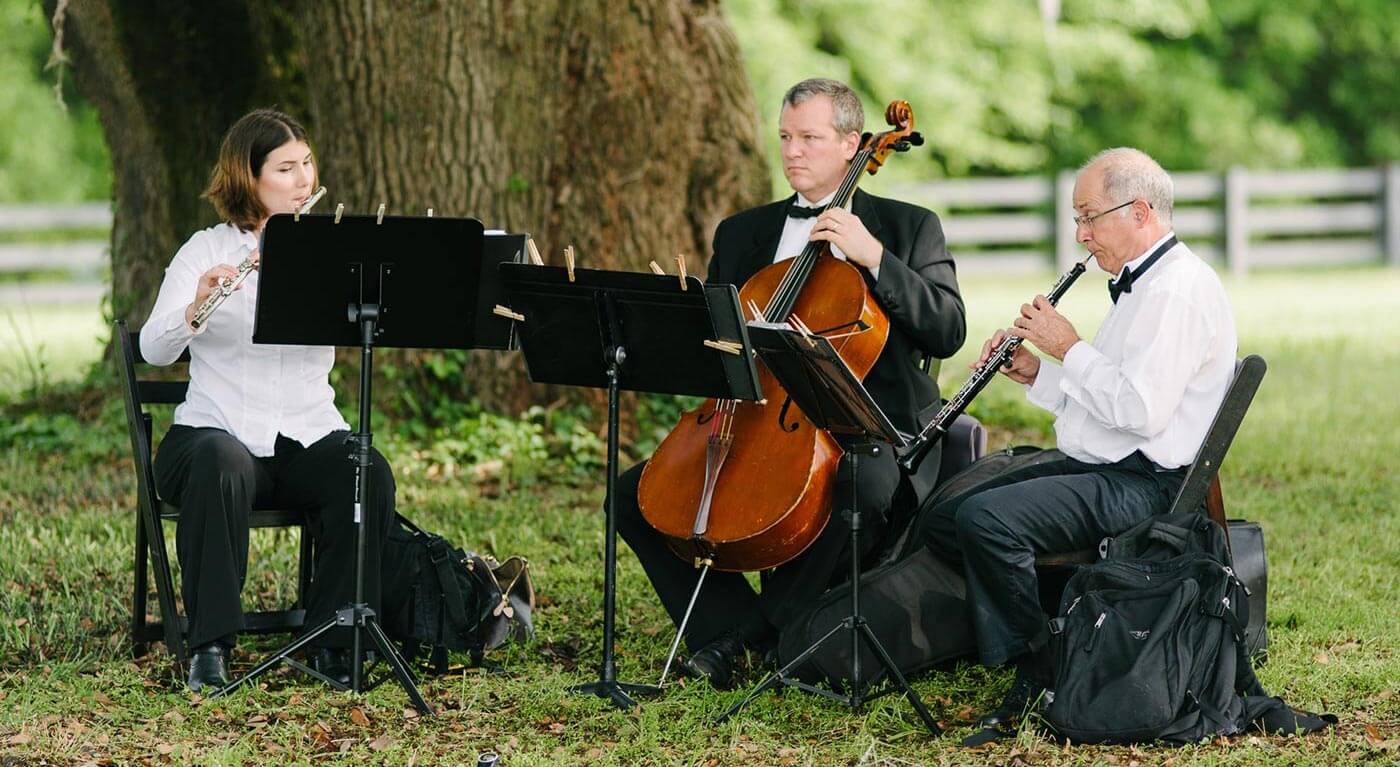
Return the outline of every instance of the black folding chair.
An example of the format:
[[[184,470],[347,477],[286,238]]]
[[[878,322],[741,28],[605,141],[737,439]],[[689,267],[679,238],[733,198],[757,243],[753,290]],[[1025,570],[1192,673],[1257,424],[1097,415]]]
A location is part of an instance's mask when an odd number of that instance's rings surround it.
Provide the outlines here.
[[[1195,459],[1189,466],[1181,487],[1168,513],[1199,510],[1203,507],[1208,516],[1222,528],[1229,544],[1229,526],[1226,519],[1218,471],[1254,397],[1267,369],[1264,359],[1258,355],[1250,355],[1237,362],[1232,380],[1224,399]],[[1036,567],[1051,567],[1092,563],[1099,558],[1097,548],[1078,551],[1043,555],[1036,557]]]
[[[176,660],[183,665],[189,654],[186,642],[188,619],[178,611],[175,588],[162,522],[178,520],[179,509],[159,497],[156,490],[152,456],[152,417],[146,410],[147,405],[177,405],[185,400],[189,380],[138,380],[135,365],[146,363],[139,351],[139,331],[129,330],[124,320],[116,320],[114,334],[120,348],[121,380],[136,475],[137,501],[135,525],[135,556],[131,635],[135,657],[145,655],[149,642],[163,640]],[[297,602],[285,610],[245,612],[245,630],[252,633],[276,633],[300,630],[306,617],[303,603],[313,570],[313,546],[301,511],[255,509],[249,517],[250,528],[301,527]],[[154,583],[160,616],[158,622],[147,617],[148,566],[154,569]],[[179,362],[188,362],[188,352],[183,353]]]

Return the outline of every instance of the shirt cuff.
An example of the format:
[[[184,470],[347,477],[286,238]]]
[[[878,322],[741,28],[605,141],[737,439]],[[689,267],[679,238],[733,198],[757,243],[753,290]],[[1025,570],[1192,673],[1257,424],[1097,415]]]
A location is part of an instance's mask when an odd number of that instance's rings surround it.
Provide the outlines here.
[[[1060,384],[1063,377],[1063,370],[1058,364],[1042,359],[1036,379],[1030,384],[1026,386],[1027,399],[1032,403],[1048,410],[1054,410],[1058,404],[1061,397]]]
[[[1081,385],[1088,373],[1091,366],[1103,356],[1087,342],[1080,340],[1073,345],[1066,353],[1063,360],[1063,369],[1066,377],[1072,382]]]

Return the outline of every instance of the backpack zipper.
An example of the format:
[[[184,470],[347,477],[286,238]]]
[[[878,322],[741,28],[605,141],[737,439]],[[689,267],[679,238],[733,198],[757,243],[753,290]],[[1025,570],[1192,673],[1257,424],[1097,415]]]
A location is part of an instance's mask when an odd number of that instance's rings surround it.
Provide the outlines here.
[[[1105,621],[1107,616],[1107,611],[1100,614],[1093,627],[1093,631],[1085,645],[1084,649],[1085,653],[1092,652],[1101,627]]]

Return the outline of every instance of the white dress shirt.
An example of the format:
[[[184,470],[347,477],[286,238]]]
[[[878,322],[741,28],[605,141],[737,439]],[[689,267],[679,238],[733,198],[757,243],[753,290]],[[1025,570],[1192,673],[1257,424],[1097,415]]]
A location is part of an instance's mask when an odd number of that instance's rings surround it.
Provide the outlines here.
[[[174,424],[223,429],[241,441],[255,457],[272,456],[278,433],[307,446],[333,432],[349,427],[334,405],[334,393],[327,376],[334,363],[334,347],[252,344],[252,336],[259,272],[253,271],[234,294],[230,295],[196,334],[185,321],[185,309],[193,301],[199,277],[217,264],[236,266],[258,246],[257,236],[225,223],[196,233],[181,247],[166,271],[154,307],[140,334],[142,355],[154,365],[170,365],[188,345],[191,354],[188,396],[174,411]]]
[[[1057,448],[1074,459],[1097,464],[1116,462],[1138,450],[1163,469],[1179,468],[1193,461],[1220,406],[1234,372],[1237,350],[1236,330],[1228,298],[1216,273],[1182,244],[1177,244],[1136,279],[1110,310],[1092,343],[1078,341],[1066,354],[1062,365],[1044,359],[1036,379],[1027,389],[1028,400],[1055,413]],[[1136,270],[1170,234],[1125,266]]]
[[[817,221],[816,217],[804,218],[787,217],[774,257],[774,263],[799,256],[810,240],[811,234]],[[818,201],[810,202],[799,193],[796,197],[795,207],[822,208],[833,200],[836,194],[834,191]],[[843,251],[833,244],[830,249],[834,257],[843,260],[847,260]],[[879,265],[869,270],[873,278],[878,279],[879,273]]]

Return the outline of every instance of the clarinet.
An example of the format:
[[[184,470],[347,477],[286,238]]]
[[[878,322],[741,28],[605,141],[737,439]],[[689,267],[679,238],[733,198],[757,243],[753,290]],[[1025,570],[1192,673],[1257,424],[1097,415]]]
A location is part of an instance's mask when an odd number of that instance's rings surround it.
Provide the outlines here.
[[[250,255],[237,265],[237,274],[231,278],[224,278],[197,309],[190,323],[191,328],[197,331],[205,324],[213,313],[246,279],[257,266]],[[298,211],[298,215],[308,212],[326,192],[326,188],[322,185],[312,196],[307,199]]]
[[[901,468],[910,474],[916,470],[933,446],[946,435],[949,428],[994,377],[999,369],[1010,361],[1013,355],[1023,342],[1021,337],[1008,335],[996,348],[986,362],[975,370],[967,381],[952,398],[947,401],[934,418],[912,441],[898,461]],[[1086,269],[1087,256],[1058,279],[1045,297],[1053,307]]]

